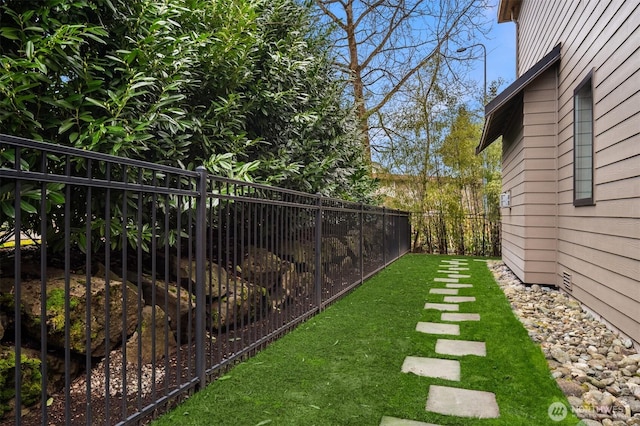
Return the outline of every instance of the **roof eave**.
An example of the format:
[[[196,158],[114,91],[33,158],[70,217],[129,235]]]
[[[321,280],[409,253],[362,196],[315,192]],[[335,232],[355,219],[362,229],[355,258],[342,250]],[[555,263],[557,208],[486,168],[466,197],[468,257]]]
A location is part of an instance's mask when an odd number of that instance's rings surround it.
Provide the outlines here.
[[[519,96],[525,88],[539,76],[560,60],[561,50],[561,44],[557,44],[552,50],[533,66],[523,74],[485,106],[485,121],[481,138],[476,150],[476,154],[480,153],[500,136],[501,132],[496,131],[495,127],[501,123],[494,123],[494,116],[502,110],[510,105],[512,101],[519,98]]]
[[[502,23],[516,21],[518,20],[522,0],[500,0],[498,7],[498,23]]]

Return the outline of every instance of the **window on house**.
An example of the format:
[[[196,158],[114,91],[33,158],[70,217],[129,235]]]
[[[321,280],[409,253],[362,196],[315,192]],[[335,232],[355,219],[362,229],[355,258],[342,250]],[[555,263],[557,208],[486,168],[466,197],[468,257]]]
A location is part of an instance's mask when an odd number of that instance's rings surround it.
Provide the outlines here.
[[[592,71],[589,74],[574,91],[574,206],[594,205],[593,188],[593,107],[592,84]]]

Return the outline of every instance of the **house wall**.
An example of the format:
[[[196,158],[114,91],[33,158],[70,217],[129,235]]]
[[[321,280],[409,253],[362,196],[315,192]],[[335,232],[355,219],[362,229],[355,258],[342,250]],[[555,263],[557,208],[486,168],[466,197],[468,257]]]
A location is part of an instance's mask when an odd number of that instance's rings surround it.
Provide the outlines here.
[[[556,236],[557,226],[556,217],[557,209],[556,162],[557,128],[556,124],[557,98],[556,67],[552,67],[528,86],[523,95],[522,109],[513,119],[509,130],[503,137],[503,192],[511,192],[511,207],[502,209],[503,260],[523,282],[530,283],[556,285]]]
[[[562,286],[564,273],[570,275],[572,295],[636,341],[640,342],[640,51],[640,1],[590,0],[555,2],[524,0],[518,20],[519,62],[521,73],[529,68],[561,41],[562,48],[559,72],[557,165],[558,197],[558,234],[556,284]],[[593,68],[594,119],[594,206],[573,207],[573,90]]]

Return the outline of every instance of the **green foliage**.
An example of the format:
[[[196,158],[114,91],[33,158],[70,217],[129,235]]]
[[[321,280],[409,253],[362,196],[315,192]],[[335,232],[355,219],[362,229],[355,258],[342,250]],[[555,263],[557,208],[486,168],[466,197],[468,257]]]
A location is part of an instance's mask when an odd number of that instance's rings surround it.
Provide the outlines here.
[[[374,186],[368,175],[353,111],[342,104],[342,84],[334,74],[325,35],[315,32],[309,7],[292,0],[96,0],[1,0],[0,11],[0,132],[136,159],[193,170],[202,163],[210,172],[245,180],[255,180],[294,189],[359,200],[366,198]],[[135,248],[141,232],[143,248],[148,251],[148,237],[158,226],[145,219],[147,228],[138,231],[134,224],[110,223],[113,238],[128,229],[127,239]],[[36,215],[41,187],[22,186],[22,211]],[[50,218],[60,217],[65,196],[60,186],[47,187]],[[12,186],[0,187],[0,206],[6,218],[14,217]],[[78,231],[86,224],[74,217],[74,240],[83,248],[87,243]],[[15,167],[12,151],[0,151],[2,167]],[[105,235],[106,220],[95,220],[91,225],[97,236]],[[26,171],[41,159],[34,153],[21,160]],[[113,200],[112,216],[119,217],[124,200]],[[93,199],[92,211],[105,211],[105,200]],[[87,173],[87,163],[73,164],[77,174]],[[72,200],[71,212],[83,211],[77,200]],[[54,235],[60,231],[52,219],[48,229]],[[50,168],[65,167],[51,158]],[[99,236],[91,243],[99,247]],[[132,199],[131,212],[138,207]],[[35,224],[26,220],[25,229]],[[118,245],[123,239],[112,238]]]
[[[395,173],[402,180],[393,184],[398,187],[389,193],[385,203],[396,208],[412,211],[412,228],[414,232],[414,250],[441,253],[451,253],[485,255],[499,255],[499,239],[498,230],[500,215],[498,202],[501,184],[501,149],[499,143],[494,143],[478,156],[474,153],[481,136],[482,124],[476,112],[463,105],[464,93],[451,82],[439,59],[433,59],[424,69],[415,83],[411,83],[411,90],[404,94],[405,100],[393,114],[381,118],[396,131],[388,133],[389,149],[383,152],[382,160],[388,171],[383,178],[390,181]]]
[[[40,399],[41,393],[41,382],[42,376],[40,371],[41,361],[37,358],[33,358],[29,357],[23,353],[20,358],[21,370],[21,396],[23,405],[26,407],[33,405]],[[10,402],[15,396],[15,363],[16,355],[14,351],[9,349],[0,349],[0,417],[12,408]]]

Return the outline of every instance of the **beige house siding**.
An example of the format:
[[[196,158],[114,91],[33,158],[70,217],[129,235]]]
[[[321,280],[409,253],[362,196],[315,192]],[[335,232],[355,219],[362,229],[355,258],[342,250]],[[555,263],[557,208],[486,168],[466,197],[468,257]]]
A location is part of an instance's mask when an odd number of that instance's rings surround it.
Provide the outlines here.
[[[557,159],[557,218],[557,268],[553,282],[561,287],[564,273],[570,274],[574,296],[636,341],[640,341],[640,1],[598,0],[566,1],[562,2],[523,0],[518,21],[519,58],[518,63],[520,72],[526,71],[558,43],[562,43],[557,102],[557,145],[546,147]],[[574,207],[573,202],[573,99],[575,88],[593,69],[594,124],[594,206]],[[528,87],[525,91],[523,150],[527,151],[527,124],[544,117],[528,117],[527,102]],[[535,152],[519,156],[524,163],[540,154]],[[541,130],[545,137],[550,129],[532,126],[531,131]],[[527,216],[536,215],[535,211],[527,210]],[[518,165],[510,164],[509,169],[518,169]],[[536,196],[545,197],[536,189]]]
[[[548,284],[556,284],[556,234],[557,230],[556,215],[557,210],[556,163],[557,128],[556,123],[557,100],[556,66],[541,75],[524,91],[522,109],[512,122],[511,130],[503,136],[503,192],[509,192],[511,197],[511,207],[502,209],[503,225],[503,259],[522,281],[529,283]]]

